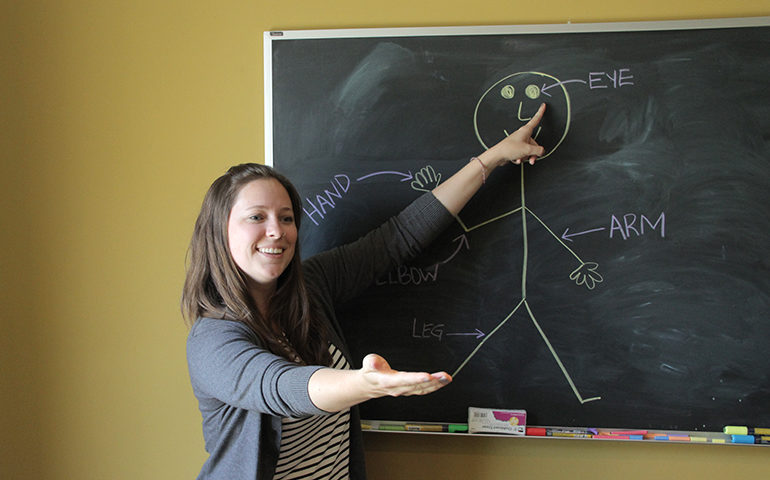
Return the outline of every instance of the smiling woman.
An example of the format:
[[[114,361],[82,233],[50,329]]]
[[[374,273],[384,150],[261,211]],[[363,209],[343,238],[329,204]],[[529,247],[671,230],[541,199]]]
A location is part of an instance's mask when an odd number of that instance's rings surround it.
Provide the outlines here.
[[[525,126],[474,159],[440,186],[438,178],[434,186],[396,216],[354,242],[301,261],[298,234],[302,204],[295,187],[283,176],[265,165],[245,164],[232,167],[212,184],[205,197],[189,249],[189,265],[182,297],[182,310],[191,327],[187,343],[187,357],[192,386],[199,403],[208,457],[198,478],[256,479],[261,478],[360,479],[366,477],[357,403],[383,396],[424,395],[435,391],[452,381],[447,372],[406,372],[393,370],[385,359],[373,353],[364,357],[360,369],[351,369],[353,361],[342,337],[335,309],[373,283],[379,277],[418,254],[450,223],[482,184],[487,174],[508,161],[532,163],[545,152],[531,137],[545,111],[542,105]]]
[[[229,248],[236,265],[248,277],[247,284],[261,314],[267,317],[269,300],[275,292],[277,280],[293,259],[297,240],[297,232],[291,200],[286,189],[276,179],[261,179],[251,181],[240,190],[231,211],[228,223],[228,234]]]

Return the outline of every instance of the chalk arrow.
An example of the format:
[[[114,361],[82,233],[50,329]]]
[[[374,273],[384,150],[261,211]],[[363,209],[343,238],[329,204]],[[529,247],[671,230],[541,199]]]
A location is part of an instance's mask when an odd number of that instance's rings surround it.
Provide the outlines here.
[[[475,332],[465,333],[448,333],[445,335],[450,336],[475,336],[477,340],[478,339],[484,337],[486,334],[478,329],[475,329]]]
[[[557,86],[563,85],[569,83],[574,83],[576,82],[586,84],[587,82],[583,80],[575,79],[573,80],[568,80],[560,82],[558,82],[548,86],[545,85],[547,84],[543,84],[541,88],[541,93],[542,93],[548,96],[552,96],[546,91]]]
[[[453,239],[454,242],[459,240],[458,245],[456,249],[450,257],[439,263],[440,264],[445,264],[452,260],[462,249],[464,245],[465,249],[470,249],[468,240],[466,235],[463,234]]]
[[[394,171],[382,171],[380,172],[375,172],[361,177],[356,179],[356,181],[360,181],[374,176],[381,175],[387,175],[385,174],[393,175],[397,175],[403,177],[400,182],[409,181],[413,179],[413,175],[411,171],[409,171],[406,173]]]
[[[605,227],[600,227],[598,228],[592,229],[580,232],[569,234],[568,235],[569,229],[569,228],[565,229],[565,230],[561,237],[563,240],[573,242],[573,240],[569,237],[572,237],[582,235],[599,231],[605,230]]]

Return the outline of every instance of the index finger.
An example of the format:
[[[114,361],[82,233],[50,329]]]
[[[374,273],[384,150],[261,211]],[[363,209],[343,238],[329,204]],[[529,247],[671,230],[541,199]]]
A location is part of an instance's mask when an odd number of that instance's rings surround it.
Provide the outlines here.
[[[546,107],[546,103],[541,103],[540,107],[534,116],[527,122],[526,127],[533,128],[538,125],[542,118],[544,114]]]

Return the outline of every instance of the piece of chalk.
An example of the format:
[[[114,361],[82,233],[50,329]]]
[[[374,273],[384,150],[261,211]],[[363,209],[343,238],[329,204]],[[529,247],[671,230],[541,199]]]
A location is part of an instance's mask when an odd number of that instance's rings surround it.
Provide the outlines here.
[[[732,443],[749,444],[753,444],[755,443],[755,439],[753,435],[737,435],[733,434],[732,436],[731,434],[732,442]]]
[[[723,430],[724,433],[730,435],[747,435],[749,434],[748,429],[747,427],[743,426],[725,426]]]

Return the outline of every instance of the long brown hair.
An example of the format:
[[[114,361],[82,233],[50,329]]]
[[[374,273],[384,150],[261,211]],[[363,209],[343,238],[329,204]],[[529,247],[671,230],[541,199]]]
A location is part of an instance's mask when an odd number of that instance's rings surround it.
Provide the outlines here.
[[[293,359],[291,350],[285,346],[284,335],[303,362],[328,366],[331,360],[328,348],[328,333],[322,324],[313,321],[312,310],[301,268],[299,239],[296,245],[293,259],[278,279],[277,289],[269,304],[269,312],[266,319],[259,311],[248,289],[245,275],[235,263],[229,249],[227,229],[230,212],[239,192],[246,184],[259,179],[275,179],[285,188],[291,200],[296,226],[299,231],[302,208],[301,197],[288,179],[270,167],[261,164],[249,163],[231,167],[227,172],[214,181],[205,196],[194,229],[188,252],[188,264],[181,302],[182,313],[189,326],[201,317],[241,321],[249,327],[269,350],[288,359]]]

